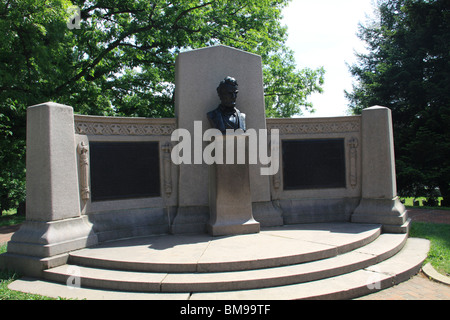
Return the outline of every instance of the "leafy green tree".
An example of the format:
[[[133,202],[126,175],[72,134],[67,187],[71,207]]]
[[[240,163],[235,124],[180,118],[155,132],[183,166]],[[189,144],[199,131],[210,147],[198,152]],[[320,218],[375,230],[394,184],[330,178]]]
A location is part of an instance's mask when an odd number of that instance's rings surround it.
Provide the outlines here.
[[[25,198],[25,142],[26,110],[28,106],[48,101],[53,101],[73,106],[75,111],[82,114],[118,116],[174,117],[174,80],[176,55],[185,50],[220,44],[227,45],[261,55],[263,59],[265,83],[267,115],[274,117],[288,117],[302,112],[301,107],[312,108],[306,97],[314,92],[321,92],[324,70],[298,70],[291,50],[286,47],[287,28],[281,25],[281,11],[290,0],[216,0],[212,1],[190,0],[74,0],[0,0],[0,199],[1,209],[7,209]],[[80,9],[80,17],[72,15],[71,5]]]
[[[32,105],[49,100],[52,86],[63,78],[67,66],[71,64],[70,55],[71,48],[65,34],[66,7],[71,3],[60,1],[41,1],[37,0],[17,1],[7,1],[1,0],[0,5],[0,165],[0,212],[15,206],[25,198],[25,159],[26,107]]]
[[[259,54],[263,57],[267,111],[269,116],[288,117],[301,112],[300,106],[312,107],[307,101],[307,96],[313,92],[320,92],[323,81],[323,69],[314,71],[307,69],[297,71],[292,51],[286,47],[287,29],[280,24],[282,10],[288,1],[284,0],[253,0],[177,1],[158,0],[152,1],[139,0],[111,1],[74,1],[82,10],[81,28],[73,31],[77,46],[77,59],[72,72],[65,83],[60,85],[59,92],[70,91],[72,99],[68,104],[80,107],[83,112],[96,113],[89,108],[90,102],[78,93],[86,86],[92,90],[92,83],[96,83],[97,93],[92,95],[97,100],[101,98],[104,112],[112,108],[115,114],[131,116],[160,117],[173,117],[174,68],[176,56],[183,50],[221,44],[227,45],[250,52]],[[82,87],[72,86],[76,83]]]
[[[357,115],[363,108],[374,105],[383,105],[390,108],[393,113],[399,192],[406,196],[425,196],[434,197],[438,188],[448,206],[450,199],[450,24],[450,2],[446,0],[383,0],[378,2],[377,18],[367,25],[360,27],[359,36],[367,45],[370,53],[358,55],[358,62],[349,69],[358,82],[351,93],[347,93],[350,103],[350,109]]]

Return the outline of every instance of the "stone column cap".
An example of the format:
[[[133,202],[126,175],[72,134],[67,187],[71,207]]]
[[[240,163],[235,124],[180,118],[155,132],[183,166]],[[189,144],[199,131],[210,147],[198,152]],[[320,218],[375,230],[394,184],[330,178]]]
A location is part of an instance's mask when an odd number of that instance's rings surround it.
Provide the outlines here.
[[[64,105],[65,104],[61,104],[54,102],[50,101],[48,102],[42,103],[27,107],[29,108],[27,109],[41,107],[45,106],[54,107],[67,108],[74,109],[70,106]]]
[[[368,107],[370,108],[363,109],[363,111],[378,110],[389,110],[389,108],[382,106],[381,106],[375,105],[377,106]]]

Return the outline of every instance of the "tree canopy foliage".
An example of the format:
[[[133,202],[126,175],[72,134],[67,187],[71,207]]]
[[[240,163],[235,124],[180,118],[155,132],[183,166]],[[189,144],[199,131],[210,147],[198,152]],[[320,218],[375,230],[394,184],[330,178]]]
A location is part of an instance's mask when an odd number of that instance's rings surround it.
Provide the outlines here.
[[[290,0],[121,0],[0,0],[0,164],[0,207],[5,209],[24,198],[25,164],[25,129],[26,107],[51,100],[72,106],[77,113],[96,115],[153,117],[174,117],[174,78],[176,57],[180,51],[220,44],[226,45],[262,55],[267,115],[271,117],[288,117],[302,112],[301,107],[311,110],[312,106],[307,100],[309,94],[322,91],[324,69],[297,69],[292,51],[286,46],[287,28],[281,25],[281,12]],[[79,28],[68,28],[72,20],[70,6],[80,8]]]
[[[377,16],[369,24],[360,26],[359,37],[367,44],[368,54],[357,54],[358,62],[350,68],[351,73],[358,81],[351,93],[347,93],[350,103],[350,109],[357,115],[362,109],[374,105],[381,105],[391,108],[393,116],[399,192],[405,196],[422,196],[435,197],[437,187],[448,205],[450,200],[450,14],[450,2],[446,0],[379,0],[377,7]]]

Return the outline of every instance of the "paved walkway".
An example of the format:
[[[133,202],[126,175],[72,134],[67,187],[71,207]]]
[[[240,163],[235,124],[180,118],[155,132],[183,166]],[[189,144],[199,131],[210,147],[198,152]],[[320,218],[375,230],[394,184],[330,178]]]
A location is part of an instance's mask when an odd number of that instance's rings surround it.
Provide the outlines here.
[[[408,216],[414,221],[421,222],[425,222],[441,224],[450,224],[450,211],[448,210],[437,210],[417,209],[408,209]]]
[[[422,272],[409,280],[396,286],[384,290],[358,299],[356,300],[450,300],[450,286],[430,280]],[[429,210],[419,209],[408,210],[409,216],[413,221],[440,223],[450,224],[450,211]],[[10,227],[0,227],[0,244],[7,242],[15,231],[18,230],[19,226],[12,226]]]
[[[409,280],[398,285],[376,293],[356,299],[357,300],[450,300],[450,286],[438,283],[430,280],[421,272],[419,274]]]
[[[0,245],[1,245],[9,241],[10,241],[12,234],[17,231],[20,227],[20,225],[14,225],[16,226],[12,226],[0,227]]]

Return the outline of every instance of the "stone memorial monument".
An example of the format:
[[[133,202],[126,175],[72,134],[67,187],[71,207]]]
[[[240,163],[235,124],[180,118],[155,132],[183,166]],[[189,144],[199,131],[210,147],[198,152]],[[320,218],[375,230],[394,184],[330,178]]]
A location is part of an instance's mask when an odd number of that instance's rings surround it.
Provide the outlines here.
[[[350,222],[379,225],[385,233],[407,233],[410,227],[407,213],[397,196],[391,111],[383,106],[364,109],[361,116],[324,118],[266,119],[265,114],[262,60],[260,56],[220,45],[180,53],[176,62],[175,85],[175,118],[163,119],[105,117],[74,115],[72,107],[51,102],[29,107],[27,111],[27,190],[26,221],[8,244],[7,253],[0,256],[0,265],[30,276],[42,277],[44,270],[67,264],[71,252],[114,240],[165,234],[208,233],[214,236],[258,233],[262,228],[311,223]],[[270,175],[261,174],[269,163],[260,156],[269,149],[272,159],[279,159],[279,168]],[[215,155],[215,163],[204,159],[208,152]],[[218,161],[221,153],[225,162]],[[216,132],[211,138],[206,133]],[[185,148],[178,148],[177,142]]]

